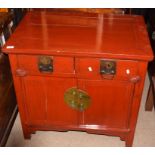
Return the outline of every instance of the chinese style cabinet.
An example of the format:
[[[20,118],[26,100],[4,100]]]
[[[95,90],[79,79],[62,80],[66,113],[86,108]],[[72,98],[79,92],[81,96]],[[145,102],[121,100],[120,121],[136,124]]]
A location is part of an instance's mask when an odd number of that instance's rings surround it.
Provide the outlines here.
[[[89,133],[110,135],[115,136],[119,136],[122,140],[126,141],[126,146],[132,146],[134,134],[141,98],[148,62],[154,58],[153,57],[144,22],[142,16],[120,15],[86,14],[75,13],[73,14],[65,13],[33,12],[26,15],[17,29],[2,51],[9,55],[18,103],[19,110],[23,129],[24,137],[29,139],[31,134],[38,130],[50,130],[63,131],[74,130],[85,131]]]

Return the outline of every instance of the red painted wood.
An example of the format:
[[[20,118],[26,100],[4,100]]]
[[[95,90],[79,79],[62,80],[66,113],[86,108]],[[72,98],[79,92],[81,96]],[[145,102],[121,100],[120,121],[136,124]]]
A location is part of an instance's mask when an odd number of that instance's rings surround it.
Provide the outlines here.
[[[91,103],[88,109],[86,109],[83,113],[83,119],[82,117],[81,122],[82,124],[91,125],[102,125],[108,128],[113,128],[128,129],[129,127],[128,121],[130,113],[131,113],[130,109],[132,102],[132,93],[134,90],[134,84],[130,83],[131,82],[126,82],[111,80],[104,80],[100,81],[90,80],[79,80],[78,83],[79,88],[87,92],[91,97]]]
[[[139,16],[121,15],[83,14],[81,14],[53,13],[45,12],[43,13],[28,13],[23,20],[12,36],[3,48],[3,52],[8,53],[10,60],[16,93],[21,120],[23,129],[24,137],[29,139],[31,134],[38,130],[52,130],[61,131],[76,130],[85,131],[89,133],[104,134],[114,136],[119,136],[122,140],[126,141],[126,146],[132,146],[141,98],[148,61],[152,60],[153,56],[143,19]],[[83,112],[72,109],[64,101],[64,92],[71,87],[76,87],[88,93],[91,99],[91,105]],[[40,72],[38,68],[38,57],[41,55],[49,55],[53,60],[53,64],[54,68],[53,72],[45,73]],[[100,75],[100,59],[116,61],[116,75]]]
[[[76,68],[77,76],[80,78],[88,78],[99,79],[103,79],[107,77],[108,78],[107,76],[101,76],[100,71],[100,60],[107,60],[115,61],[116,63],[117,71],[115,75],[113,77],[114,80],[125,80],[129,81],[132,78],[137,76],[138,75],[138,71],[137,64],[138,66],[138,61],[131,61],[115,59],[111,59],[97,58],[77,58],[76,61]],[[92,71],[89,71],[89,67],[93,68],[92,69]],[[131,71],[130,72],[130,74],[127,74],[127,70]]]
[[[74,72],[74,58],[70,57],[62,57],[54,56],[50,56],[53,61],[53,72],[47,73],[49,76],[52,76],[56,74],[73,74]],[[18,56],[18,64],[19,64],[18,68],[20,68],[26,70],[28,75],[42,75],[44,74],[40,72],[38,68],[39,56],[41,55],[35,56],[25,55],[22,55]]]
[[[88,56],[109,57],[114,58],[114,57],[126,59],[135,59],[142,60],[140,59],[148,60],[152,59],[152,51],[150,45],[143,18],[141,16],[119,15],[88,14],[82,16],[67,14],[52,14],[48,12],[39,12],[37,13],[28,13],[14,33],[5,46],[3,50],[7,53],[43,54],[41,53],[53,55],[65,55]],[[6,46],[14,46],[14,49],[7,49]]]
[[[60,124],[70,124],[77,125],[77,111],[74,110],[69,107],[64,101],[64,94],[67,89],[71,87],[75,87],[76,83],[75,79],[54,78],[46,77],[45,78],[32,76],[28,77],[28,76],[24,78],[23,77],[22,81],[25,88],[25,93],[26,111],[28,118],[28,124],[31,125],[38,125],[36,126],[51,124],[49,125],[55,124],[59,125]]]
[[[76,87],[76,80],[72,78],[66,78],[68,79],[62,78],[46,78],[45,81],[46,90],[47,102],[47,115],[46,113],[47,124],[52,125],[52,124],[59,125],[77,125],[78,119],[78,112],[75,110],[74,110],[67,105],[64,100],[64,94],[67,89],[72,87]]]

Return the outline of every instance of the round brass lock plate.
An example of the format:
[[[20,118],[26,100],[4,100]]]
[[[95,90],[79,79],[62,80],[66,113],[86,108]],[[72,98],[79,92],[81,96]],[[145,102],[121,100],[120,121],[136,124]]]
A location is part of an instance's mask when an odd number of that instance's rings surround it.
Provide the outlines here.
[[[71,108],[76,109],[77,109],[78,105],[78,90],[75,88],[71,88],[67,90],[64,95],[64,99],[65,101]]]
[[[78,89],[74,87],[69,89],[65,92],[64,97],[64,99],[67,104],[72,108],[77,110],[82,111],[88,108],[90,104],[91,100],[90,96],[85,91]]]
[[[39,59],[39,63],[44,64],[42,65],[47,65],[51,64],[51,58],[48,56],[40,56]]]
[[[91,98],[90,97],[85,91],[81,90],[79,90],[79,108],[77,108],[81,111],[82,111],[88,108],[91,102]]]

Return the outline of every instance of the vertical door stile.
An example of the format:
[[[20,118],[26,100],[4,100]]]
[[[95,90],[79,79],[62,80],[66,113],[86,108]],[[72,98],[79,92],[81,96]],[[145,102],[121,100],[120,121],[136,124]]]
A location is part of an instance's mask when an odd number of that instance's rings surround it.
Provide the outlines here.
[[[43,92],[44,93],[45,103],[44,102],[45,106],[45,114],[44,119],[45,117],[44,122],[45,126],[47,123],[47,107],[48,99],[46,93],[47,95],[46,90],[47,92],[47,87],[45,82],[45,78],[43,76],[42,78]]]
[[[26,107],[27,103],[26,105],[26,91],[24,81],[24,77],[18,77],[15,75],[12,76],[14,76],[14,77],[19,79],[19,81],[21,88],[21,92],[19,93],[22,93],[22,98],[21,96],[22,102],[23,106],[22,104],[23,107],[25,119],[25,121],[26,119],[25,124],[29,124],[28,114],[29,112],[27,108]],[[15,74],[15,70],[18,68],[20,68],[19,59],[18,55],[14,55],[15,58],[16,56],[16,61],[12,62],[17,64],[14,66],[11,65],[11,67],[15,67],[13,68],[15,69],[12,68],[12,70],[13,74]],[[11,59],[12,58],[14,57],[12,56],[10,56],[10,61]],[[25,101],[24,99],[25,97]]]
[[[84,115],[85,117],[85,110],[80,112],[81,114],[81,124],[84,125],[85,125],[85,121],[83,120],[85,120]],[[84,90],[85,90],[85,84],[84,82],[82,86],[81,84],[81,89]]]
[[[78,125],[84,125],[84,111],[78,111],[80,110],[77,111],[78,115]],[[82,89],[83,85],[82,86],[79,80],[80,79],[77,75],[76,82],[78,91],[80,89]],[[76,62],[75,66],[77,70],[76,72],[79,73],[79,68],[80,70],[78,63],[79,65],[79,59],[77,59],[79,58],[75,59],[75,64]]]
[[[129,89],[128,90],[131,96],[132,97],[129,97],[130,100],[128,106],[128,110],[127,117],[128,119],[126,121],[126,128],[129,128],[130,120],[129,118],[131,117],[132,109],[132,104],[134,104],[133,99],[134,99],[135,87],[136,84],[135,83],[131,83],[131,88]],[[132,91],[129,90],[134,90]]]
[[[78,67],[77,63],[78,63],[76,58],[74,56],[74,65],[73,63],[74,67],[73,65],[74,69],[74,71],[75,77],[74,75],[75,80],[76,88],[79,89],[78,83],[78,79],[77,74],[78,70],[77,66]],[[77,126],[80,124],[81,120],[81,115],[79,111],[77,111]]]
[[[21,96],[23,96],[22,101],[24,109],[27,122],[29,125],[29,120],[28,116],[30,112],[29,113],[29,108],[27,108],[27,100],[26,102],[27,97],[26,93],[26,89],[24,81],[25,81],[24,78],[25,77],[18,77],[20,81],[21,85],[21,87],[23,95]]]

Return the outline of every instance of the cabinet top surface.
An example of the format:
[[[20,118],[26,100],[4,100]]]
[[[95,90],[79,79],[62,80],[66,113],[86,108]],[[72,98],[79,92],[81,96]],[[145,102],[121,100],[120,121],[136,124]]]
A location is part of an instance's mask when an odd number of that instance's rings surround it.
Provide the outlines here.
[[[143,18],[140,16],[123,15],[89,14],[72,14],[66,13],[34,12],[28,12],[21,22],[6,44],[3,48],[3,52],[13,54],[11,53],[20,54],[41,54],[75,56],[86,56],[112,58],[130,59],[143,60],[152,60],[153,58],[152,50],[150,44],[145,24]]]

